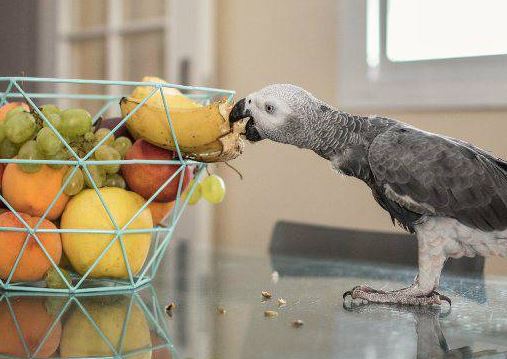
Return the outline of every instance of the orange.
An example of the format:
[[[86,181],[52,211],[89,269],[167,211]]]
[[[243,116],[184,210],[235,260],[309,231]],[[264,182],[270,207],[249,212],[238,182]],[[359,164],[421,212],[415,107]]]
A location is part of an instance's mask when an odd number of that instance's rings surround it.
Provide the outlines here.
[[[30,111],[30,107],[25,103],[21,102],[10,102],[0,107],[0,121],[3,121],[9,111],[17,107],[22,106],[26,111]]]
[[[12,308],[16,318],[15,322],[11,315],[5,300],[0,303],[0,354],[21,357],[27,357],[22,341],[24,340],[31,354],[33,354],[40,344],[47,333],[55,317],[47,312],[45,304],[46,300],[42,298],[32,297],[18,297],[11,301]],[[62,330],[62,326],[59,321],[54,327],[40,350],[38,351],[37,358],[47,358],[53,355],[58,348],[61,337]],[[16,326],[17,323],[22,334],[18,333]]]
[[[11,163],[6,166],[3,174],[2,183],[2,193],[4,197],[14,209],[20,212],[26,213],[33,216],[37,216],[41,217],[56,196],[61,187],[66,171],[65,166],[59,169],[54,169],[44,164],[39,171],[34,173],[24,173],[17,164]],[[61,215],[69,198],[63,191],[59,198],[46,217],[48,220],[55,220]]]
[[[52,265],[34,238],[30,236],[28,243],[12,278],[12,282],[19,281],[37,281],[42,280],[44,276]],[[0,278],[5,281],[8,277],[10,272],[26,238],[26,232],[4,231],[0,231]],[[37,233],[38,237],[53,260],[58,264],[60,260],[62,252],[62,245],[59,233]],[[4,213],[0,214],[0,226],[5,227],[24,228],[24,226],[12,212],[9,211]],[[21,217],[32,229],[41,218],[33,217],[23,213],[19,213]],[[44,229],[56,229],[56,226],[48,220],[43,220],[39,228]]]
[[[1,184],[2,180],[5,167],[5,164],[3,163],[1,164],[0,165],[0,191],[1,189]],[[1,206],[3,206],[3,203],[0,203]]]

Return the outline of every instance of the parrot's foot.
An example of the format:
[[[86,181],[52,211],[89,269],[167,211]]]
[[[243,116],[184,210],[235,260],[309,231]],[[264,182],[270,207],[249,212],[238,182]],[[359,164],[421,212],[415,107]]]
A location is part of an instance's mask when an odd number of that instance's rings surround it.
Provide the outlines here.
[[[367,286],[358,286],[349,291],[348,291],[343,294],[344,301],[348,295],[354,300],[359,299],[365,300],[372,303],[400,304],[405,305],[441,305],[443,300],[451,305],[451,301],[449,297],[442,295],[436,291],[433,291],[425,295],[416,295],[408,293],[406,290],[390,291],[388,292],[374,289]]]

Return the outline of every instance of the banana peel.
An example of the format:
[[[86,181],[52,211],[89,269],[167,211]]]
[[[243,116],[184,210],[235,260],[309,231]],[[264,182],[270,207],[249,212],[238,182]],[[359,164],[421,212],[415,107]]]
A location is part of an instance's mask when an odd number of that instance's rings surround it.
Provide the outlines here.
[[[175,95],[165,94],[169,110],[171,121],[180,151],[185,158],[203,162],[224,162],[234,159],[243,152],[244,144],[240,136],[245,133],[246,120],[235,122],[231,128],[229,121],[229,114],[233,105],[224,101],[216,102],[206,106],[193,106],[185,102],[186,106],[177,106],[184,102],[179,96],[183,97],[191,101],[183,95]],[[129,131],[135,138],[140,138],[160,147],[172,150],[177,150],[166,114],[165,107],[158,105],[159,102],[148,103],[148,101],[136,110],[126,124]],[[127,116],[137,106],[142,102],[142,98],[132,96],[121,99],[120,106],[123,117]]]

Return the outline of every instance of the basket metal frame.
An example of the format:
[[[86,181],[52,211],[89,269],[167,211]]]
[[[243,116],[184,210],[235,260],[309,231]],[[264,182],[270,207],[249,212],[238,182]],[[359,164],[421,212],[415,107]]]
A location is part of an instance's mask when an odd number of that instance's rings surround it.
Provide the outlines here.
[[[21,77],[0,77],[0,85],[7,83],[5,91],[0,93],[0,106],[4,105],[8,99],[24,99],[28,104],[54,133],[73,157],[69,160],[52,160],[0,159],[0,164],[16,163],[21,164],[54,164],[71,166],[72,170],[63,183],[60,189],[33,229],[8,202],[0,193],[0,200],[14,215],[24,227],[10,227],[0,226],[0,232],[12,231],[27,233],[24,242],[7,279],[0,279],[0,290],[60,293],[79,293],[130,290],[140,287],[151,281],[155,275],[174,231],[175,227],[206,168],[206,164],[186,159],[182,156],[174,130],[169,106],[163,93],[163,88],[172,88],[199,93],[188,95],[196,100],[206,103],[214,96],[227,97],[227,101],[232,101],[235,91],[212,88],[188,86],[165,83],[98,80]],[[121,99],[124,95],[113,95],[66,93],[26,93],[19,83],[30,82],[60,84],[89,84],[126,87],[139,86],[153,87],[152,91],[100,141],[83,158],[77,154],[35,104],[34,99],[67,99],[100,100],[106,102],[93,118],[93,124],[114,104]],[[145,104],[156,92],[161,95],[166,115],[177,154],[177,160],[127,160],[99,161],[90,159],[94,152],[103,144]],[[167,179],[126,224],[120,226],[116,221],[103,197],[88,168],[89,165],[108,165],[110,164],[135,164],[180,165],[177,171]],[[85,176],[89,179],[113,226],[112,230],[96,229],[48,229],[38,228],[56,203],[78,168],[81,168]],[[49,254],[38,236],[41,233],[83,233],[112,234],[112,238],[102,252],[83,275],[78,278],[76,284],[70,283]],[[35,241],[65,284],[67,288],[45,288],[33,283],[19,282],[13,283],[12,278],[31,239]],[[177,195],[171,212],[168,226],[157,226],[147,229],[128,229],[129,225],[138,217],[166,186],[180,174]],[[132,233],[151,233],[155,235],[151,245],[155,246],[151,255],[146,261],[138,275],[132,272],[126,251],[123,236]],[[90,274],[109,250],[116,243],[120,244],[122,255],[128,274],[128,280],[107,278],[90,280]],[[182,201],[182,186],[186,166],[195,165],[197,170],[195,185],[188,189],[188,194]]]

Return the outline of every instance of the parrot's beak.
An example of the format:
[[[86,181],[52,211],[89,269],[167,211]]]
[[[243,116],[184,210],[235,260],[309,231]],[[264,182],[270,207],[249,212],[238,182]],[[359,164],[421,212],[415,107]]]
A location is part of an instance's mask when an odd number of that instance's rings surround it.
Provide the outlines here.
[[[245,99],[243,98],[234,105],[229,115],[229,121],[231,125],[236,122],[247,117],[250,117],[250,114],[245,112]]]
[[[262,138],[258,131],[255,127],[255,121],[251,114],[250,110],[245,108],[245,97],[235,104],[231,111],[229,115],[229,119],[230,125],[245,118],[250,117],[246,125],[245,131],[245,136],[249,141],[254,142],[260,141]]]

